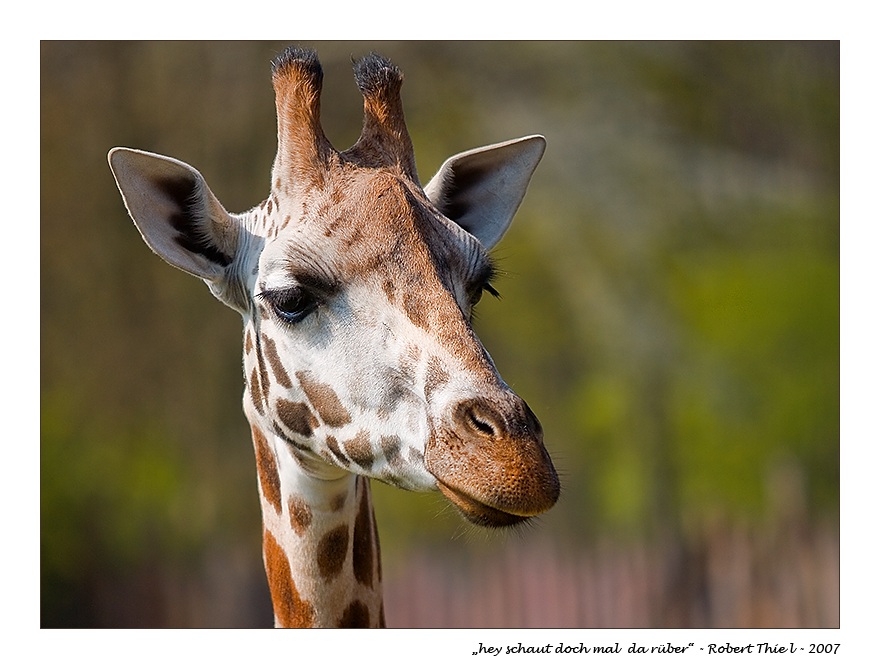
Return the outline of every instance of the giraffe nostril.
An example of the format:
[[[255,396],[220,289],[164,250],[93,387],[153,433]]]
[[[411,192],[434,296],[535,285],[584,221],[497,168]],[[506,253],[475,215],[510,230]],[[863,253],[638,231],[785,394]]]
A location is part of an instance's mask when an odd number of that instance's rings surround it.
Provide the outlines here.
[[[468,411],[467,417],[469,424],[475,431],[480,432],[490,437],[495,436],[495,429],[493,425],[483,419],[473,411]]]
[[[499,436],[500,431],[498,418],[494,416],[492,411],[480,405],[479,401],[470,401],[460,404],[458,412],[458,419],[460,424],[462,424],[472,432],[484,437],[493,438]]]

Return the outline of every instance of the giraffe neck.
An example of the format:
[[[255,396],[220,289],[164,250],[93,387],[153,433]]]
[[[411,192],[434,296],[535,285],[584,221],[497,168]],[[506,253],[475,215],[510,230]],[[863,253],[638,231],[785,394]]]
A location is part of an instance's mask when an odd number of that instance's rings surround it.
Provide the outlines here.
[[[285,440],[252,426],[260,489],[263,519],[263,554],[277,627],[380,627],[385,625],[382,603],[379,545],[371,499],[369,479],[334,468],[314,468],[306,466]]]

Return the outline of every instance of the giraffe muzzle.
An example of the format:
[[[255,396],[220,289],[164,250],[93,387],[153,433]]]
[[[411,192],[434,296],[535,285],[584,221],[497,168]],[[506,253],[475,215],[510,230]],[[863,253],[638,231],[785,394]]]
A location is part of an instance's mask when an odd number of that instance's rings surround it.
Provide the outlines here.
[[[437,487],[469,521],[479,525],[496,527],[512,525],[549,510],[559,498],[560,486],[556,471],[543,443],[543,434],[539,421],[521,398],[508,392],[500,401],[492,402],[481,398],[462,401],[455,406],[445,424],[434,430],[428,445],[425,458],[427,468],[437,481]]]

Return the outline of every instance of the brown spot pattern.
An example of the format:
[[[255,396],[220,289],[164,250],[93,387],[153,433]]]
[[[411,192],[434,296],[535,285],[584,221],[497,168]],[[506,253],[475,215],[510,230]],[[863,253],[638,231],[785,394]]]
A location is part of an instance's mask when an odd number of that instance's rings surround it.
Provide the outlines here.
[[[407,346],[405,354],[399,361],[398,367],[400,371],[402,378],[406,379],[410,379],[414,377],[417,365],[420,358],[420,350],[415,345],[411,344]]]
[[[344,242],[346,249],[356,245],[360,242],[363,237],[363,232],[361,228],[357,227],[351,232]]]
[[[308,437],[312,435],[314,429],[318,424],[316,419],[306,404],[298,402],[291,402],[282,398],[276,402],[276,410],[279,418],[285,426],[295,433]]]
[[[244,349],[246,354],[250,354],[250,353],[253,348],[253,344],[252,339],[251,330],[248,328],[246,332]]]
[[[370,616],[368,607],[361,600],[355,600],[348,605],[338,622],[338,628],[370,628]]]
[[[344,442],[343,446],[350,459],[365,469],[371,467],[374,461],[374,456],[372,452],[369,434],[366,430],[361,430],[351,439]]]
[[[450,378],[448,373],[440,360],[433,355],[429,360],[427,370],[424,392],[426,400],[429,402],[432,396],[439,388],[448,383]]]
[[[290,518],[290,525],[296,534],[302,536],[311,524],[312,520],[312,514],[311,509],[307,503],[300,497],[292,494],[288,500],[288,510]]]
[[[263,414],[262,399],[259,386],[256,367],[253,367],[248,386],[248,388],[250,393],[252,404],[261,415]]]
[[[338,446],[338,442],[332,435],[328,435],[326,441],[327,446],[330,450],[337,458],[342,464],[348,464],[349,462],[348,458],[342,453]]]
[[[330,507],[331,511],[336,512],[340,511],[344,506],[347,499],[347,493],[340,493],[332,499],[330,503]]]
[[[292,383],[278,355],[274,341],[264,334],[262,338],[262,343],[274,375],[280,384],[285,388],[292,388]]]
[[[394,285],[393,281],[390,279],[384,279],[382,287],[390,303],[395,303]]]
[[[400,453],[401,446],[401,442],[399,438],[395,436],[382,436],[380,442],[381,448],[388,463],[392,466],[397,467],[403,464],[403,459]]]
[[[347,555],[349,536],[348,527],[345,523],[327,532],[320,540],[317,551],[317,561],[319,570],[323,578],[328,581],[336,577],[341,571]]]
[[[257,471],[263,495],[279,514],[281,510],[281,498],[280,479],[275,458],[265,437],[260,430],[252,426],[252,437],[255,448]]]
[[[372,510],[370,505],[369,482],[360,477],[358,482],[361,494],[359,509],[355,522],[353,537],[353,568],[355,577],[359,583],[369,587],[373,587],[373,566],[374,562],[373,537],[371,523]]]
[[[314,625],[315,610],[311,604],[300,597],[292,577],[288,559],[272,534],[268,531],[264,530],[263,542],[265,567],[275,615],[281,627],[298,628],[308,628]]]
[[[286,433],[283,427],[278,422],[273,421],[274,434],[281,439],[288,445],[290,453],[296,457],[300,457],[300,451],[310,452],[310,449],[306,446],[290,438]]]
[[[258,394],[263,400],[268,396],[269,386],[269,379],[268,374],[263,357],[261,344],[259,335],[255,335],[255,343],[257,362],[257,368],[259,371],[259,377],[260,383],[257,389]],[[254,386],[257,384],[252,384],[251,393],[254,398]],[[260,413],[264,413],[261,408]]]
[[[297,372],[296,376],[313,407],[318,413],[322,421],[327,425],[333,427],[340,427],[350,422],[352,418],[340,401],[334,390],[328,385],[315,381],[309,372]]]
[[[387,418],[411,393],[410,386],[401,379],[398,371],[390,367],[387,373],[388,379],[388,383],[384,389],[381,404],[377,410],[378,415],[383,418]]]
[[[429,326],[428,316],[429,310],[426,304],[417,293],[409,292],[404,293],[402,303],[403,309],[410,321],[420,328],[427,330]]]

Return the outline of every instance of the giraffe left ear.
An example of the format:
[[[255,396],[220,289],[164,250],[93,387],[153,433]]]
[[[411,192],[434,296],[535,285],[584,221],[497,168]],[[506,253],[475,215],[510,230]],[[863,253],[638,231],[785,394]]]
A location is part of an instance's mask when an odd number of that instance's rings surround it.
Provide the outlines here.
[[[124,148],[114,148],[109,152],[108,160],[128,211],[148,246],[169,263],[178,268],[212,283],[224,279],[226,267],[232,263],[239,241],[240,225],[224,208],[210,190],[201,174],[191,166],[175,159],[143,151]]]
[[[488,249],[494,246],[506,231],[525,194],[529,181],[545,150],[546,140],[541,135],[533,135],[460,153],[446,160],[437,173],[424,188],[425,194],[440,211],[476,237]]]

